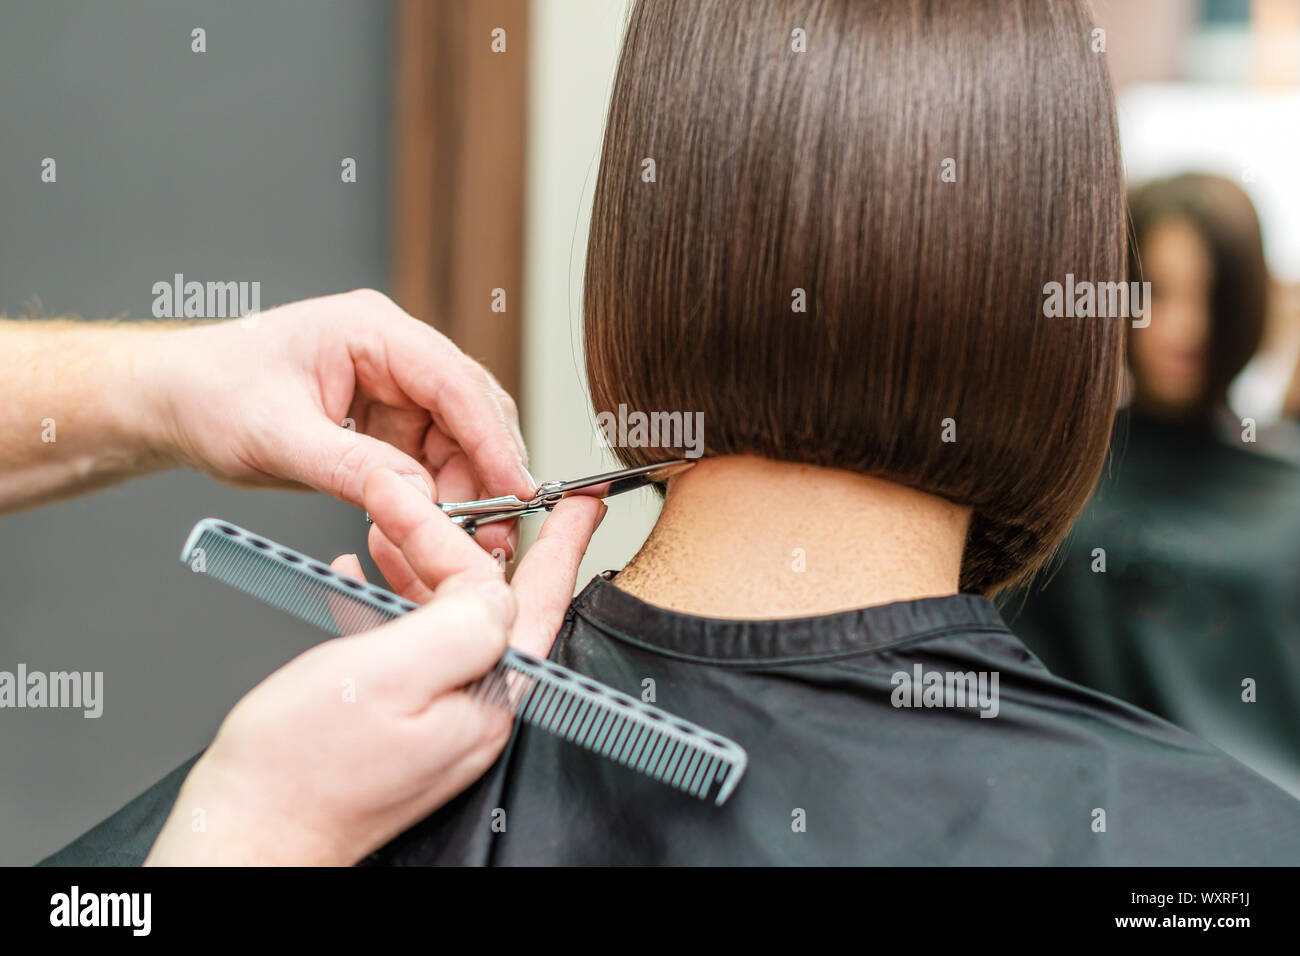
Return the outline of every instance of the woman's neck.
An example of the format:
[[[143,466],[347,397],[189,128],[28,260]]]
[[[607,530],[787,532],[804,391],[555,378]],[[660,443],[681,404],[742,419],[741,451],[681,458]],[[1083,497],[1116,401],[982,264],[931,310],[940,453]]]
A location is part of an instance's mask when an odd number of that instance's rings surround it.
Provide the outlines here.
[[[813,616],[846,609],[956,593],[971,509],[896,483],[841,470],[772,461],[750,456],[703,459],[693,468],[671,481],[661,517],[640,551],[613,582],[621,589],[653,605],[705,617],[756,619]]]

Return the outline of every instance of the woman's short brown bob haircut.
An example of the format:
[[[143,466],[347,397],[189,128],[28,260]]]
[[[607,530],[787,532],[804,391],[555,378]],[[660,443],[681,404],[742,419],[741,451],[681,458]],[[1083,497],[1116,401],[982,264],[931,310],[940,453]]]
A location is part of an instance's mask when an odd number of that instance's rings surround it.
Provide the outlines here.
[[[1211,174],[1188,173],[1143,184],[1129,192],[1130,235],[1129,266],[1131,277],[1142,280],[1141,249],[1153,227],[1170,220],[1187,221],[1200,235],[1210,259],[1212,272],[1209,296],[1210,333],[1206,349],[1207,371],[1201,395],[1188,417],[1209,417],[1226,399],[1229,385],[1258,349],[1265,329],[1271,281],[1265,257],[1260,223],[1254,205],[1245,191],[1233,181]],[[1135,368],[1136,388],[1140,399],[1145,387]]]
[[[1043,305],[1048,282],[1120,282],[1126,279],[1125,215],[1117,133],[1106,63],[1085,5],[1073,0],[641,0],[633,7],[615,81],[594,200],[584,300],[588,379],[596,411],[703,412],[705,455],[752,454],[882,476],[974,508],[961,579],[962,590],[988,594],[1027,577],[1048,557],[1085,503],[1103,464],[1116,406],[1125,321],[1117,318],[1046,318]],[[681,449],[623,447],[618,456],[630,465],[677,457]]]

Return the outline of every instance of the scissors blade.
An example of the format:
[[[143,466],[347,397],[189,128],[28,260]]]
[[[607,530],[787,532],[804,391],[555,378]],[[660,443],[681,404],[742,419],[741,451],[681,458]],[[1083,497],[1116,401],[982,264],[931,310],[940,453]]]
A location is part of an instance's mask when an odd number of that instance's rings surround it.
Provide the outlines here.
[[[554,503],[572,495],[582,495],[598,497],[603,499],[664,481],[692,467],[695,462],[686,458],[630,468],[569,481],[548,482],[539,489],[538,496]]]
[[[525,501],[512,495],[466,502],[440,502],[437,506],[472,535],[477,525],[551,511],[564,498],[580,495],[604,499],[666,480],[690,468],[695,462],[686,458],[634,467],[569,481],[550,481],[541,485],[532,499]]]

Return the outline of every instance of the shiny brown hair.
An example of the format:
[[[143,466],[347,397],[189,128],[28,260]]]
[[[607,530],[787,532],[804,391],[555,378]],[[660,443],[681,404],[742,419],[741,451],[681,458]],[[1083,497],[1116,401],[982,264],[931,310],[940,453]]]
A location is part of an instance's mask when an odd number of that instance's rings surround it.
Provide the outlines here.
[[[1058,0],[639,0],[631,12],[610,104],[588,246],[584,304],[588,378],[595,410],[703,412],[705,455],[752,454],[885,477],[974,508],[960,587],[985,594],[1027,577],[1047,558],[1085,503],[1104,461],[1116,404],[1123,337],[1123,320],[1044,317],[1045,285],[1067,279],[1125,280],[1125,221],[1117,130],[1104,53],[1094,52],[1093,24],[1082,2]],[[629,465],[677,457],[681,450],[624,446],[616,452]]]

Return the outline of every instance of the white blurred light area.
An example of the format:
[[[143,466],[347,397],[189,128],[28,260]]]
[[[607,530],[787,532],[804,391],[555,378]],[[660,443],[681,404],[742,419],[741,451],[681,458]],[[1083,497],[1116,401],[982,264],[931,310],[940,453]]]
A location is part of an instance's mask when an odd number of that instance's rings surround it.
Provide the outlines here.
[[[1214,173],[1238,182],[1249,194],[1260,214],[1269,264],[1276,278],[1286,283],[1300,282],[1300,91],[1253,91],[1248,89],[1180,84],[1132,86],[1121,94],[1118,107],[1122,147],[1130,184],[1190,171]]]

